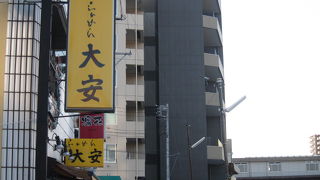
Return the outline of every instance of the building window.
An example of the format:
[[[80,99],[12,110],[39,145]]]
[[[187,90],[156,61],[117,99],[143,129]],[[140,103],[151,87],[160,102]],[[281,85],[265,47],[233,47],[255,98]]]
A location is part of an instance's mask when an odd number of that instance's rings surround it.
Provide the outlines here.
[[[126,121],[137,121],[135,120],[142,122],[145,120],[145,115],[144,102],[142,101],[138,101],[137,103],[134,101],[126,101]],[[135,107],[138,106],[137,108]]]
[[[269,165],[269,171],[273,172],[280,171],[281,171],[281,163],[279,162],[270,162]]]
[[[126,65],[126,84],[131,85],[136,85],[134,84],[140,85],[144,85],[144,67],[143,65],[139,65],[135,66],[136,65],[128,65],[130,64]],[[136,76],[137,74],[137,78]]]
[[[135,48],[139,49],[143,49],[144,47],[144,34],[143,30],[127,29],[126,32],[126,48],[131,49],[135,49]],[[137,43],[136,41],[137,38]],[[136,46],[137,44],[137,48]]]
[[[127,159],[145,159],[145,142],[143,138],[137,138],[139,139],[133,138],[127,138],[126,149],[127,155]]]
[[[312,162],[307,162],[306,167],[307,171],[318,171],[319,169],[319,164],[316,162],[314,162],[310,161]]]
[[[105,116],[106,125],[117,125],[117,120],[116,113],[105,113],[105,114],[104,118]]]
[[[248,171],[248,164],[246,163],[235,163],[235,164],[239,169],[241,174],[242,173],[247,173]]]
[[[136,12],[136,4],[137,6],[137,12],[138,14],[142,14],[143,13],[142,6],[142,0],[126,0],[126,13],[129,14],[135,14]]]
[[[105,159],[106,163],[116,163],[116,144],[107,144],[106,147],[106,154]]]

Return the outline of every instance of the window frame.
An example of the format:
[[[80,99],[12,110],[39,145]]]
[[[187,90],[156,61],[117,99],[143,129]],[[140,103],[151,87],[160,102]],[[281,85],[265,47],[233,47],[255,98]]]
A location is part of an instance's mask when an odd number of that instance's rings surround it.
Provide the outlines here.
[[[240,163],[235,163],[235,164],[239,169],[240,172],[238,173],[248,173],[248,163],[246,162],[242,162]],[[245,167],[244,170],[246,171],[242,171],[240,167],[239,166],[239,165]]]
[[[269,162],[268,165],[268,171],[271,172],[281,172],[281,168],[282,170],[281,166],[281,162]],[[277,167],[277,169],[274,168]]]
[[[311,172],[319,171],[319,163],[316,161],[307,161],[306,164],[306,171]],[[310,167],[313,165],[315,165],[316,168],[315,169],[311,169]],[[309,167],[309,170],[308,168]]]
[[[108,126],[112,126],[117,125],[117,121],[118,123],[117,119],[117,115],[116,111],[113,113],[105,113],[104,115],[105,125]],[[108,118],[108,114],[109,116],[112,115],[114,116],[114,123],[111,123],[109,122],[107,116]]]
[[[117,162],[117,144],[107,143],[105,145],[105,155],[104,162],[110,164],[116,164]],[[108,151],[108,146],[114,146],[114,151],[113,149],[114,153],[114,161],[112,161],[108,160],[108,157],[107,157],[109,153],[107,153],[111,151],[109,149]]]

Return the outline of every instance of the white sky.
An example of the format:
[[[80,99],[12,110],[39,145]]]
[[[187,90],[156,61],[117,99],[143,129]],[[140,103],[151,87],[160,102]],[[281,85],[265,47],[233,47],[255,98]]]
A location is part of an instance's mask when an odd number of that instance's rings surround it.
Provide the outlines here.
[[[227,136],[233,140],[233,157],[278,156],[288,156],[311,155],[310,151],[309,136],[320,132],[320,11],[320,0],[222,0],[223,37],[224,49],[225,71],[226,106],[230,105],[246,94],[247,99],[227,115]]]

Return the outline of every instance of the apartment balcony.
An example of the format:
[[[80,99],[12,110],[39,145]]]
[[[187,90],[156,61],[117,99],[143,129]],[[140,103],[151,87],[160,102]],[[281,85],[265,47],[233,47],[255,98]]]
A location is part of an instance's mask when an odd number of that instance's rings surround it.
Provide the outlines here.
[[[139,138],[144,137],[144,127],[145,117],[144,102],[142,101],[134,102],[136,101],[127,101],[126,104],[126,130],[132,133],[128,133],[127,137],[133,137],[131,136],[141,137]]]
[[[137,29],[142,30],[143,30],[143,21],[144,23],[143,16],[143,11],[141,14],[137,14],[137,16],[134,14],[127,14],[127,18],[126,18],[125,22],[129,28],[135,28],[137,24]]]
[[[140,170],[144,170],[145,166],[145,139],[143,138],[126,138],[127,142],[126,143],[126,160],[127,168],[132,168],[132,170],[136,170],[134,169]],[[129,170],[131,169],[126,169]]]
[[[204,53],[204,57],[205,71],[205,75],[211,79],[224,78],[224,74],[223,65],[222,63],[219,55],[215,54]]]
[[[220,114],[219,107],[220,109],[219,94],[220,93],[210,92],[205,92],[206,102],[206,108],[207,116],[219,116]]]
[[[127,100],[133,101],[137,100],[138,101],[144,101],[144,85],[137,85],[137,89],[136,89],[136,85],[132,84],[127,84],[126,87],[126,94]],[[137,99],[136,96],[136,92],[137,90]]]
[[[127,166],[127,171],[135,171],[137,169],[139,171],[144,171],[145,169],[145,159],[127,159],[126,164],[127,164],[126,168]]]
[[[221,47],[222,45],[222,34],[218,18],[217,18],[213,16],[203,15],[203,20],[204,38],[205,47]]]
[[[210,13],[221,13],[221,0],[203,0],[203,12]]]
[[[127,127],[126,130],[131,133],[128,133],[127,137],[135,137],[144,138],[144,121],[145,117],[144,116],[140,116],[139,115],[137,123],[136,121],[127,121],[126,123]],[[137,133],[136,134],[132,132],[134,132],[137,131]]]
[[[141,60],[141,63],[138,64],[143,64],[144,56],[144,49],[140,47],[143,47],[144,44],[140,44],[142,43],[138,44],[138,49],[135,49],[135,46],[132,46],[132,48],[130,47],[131,48],[126,48],[125,52],[131,52],[131,54],[130,55],[126,55],[125,59],[128,60],[132,60],[132,63],[135,63],[135,59],[140,60]]]
[[[224,148],[221,142],[219,141],[218,140],[218,144],[217,146],[209,145],[207,147],[207,155],[208,163],[213,165],[217,165],[225,163],[224,152]]]
[[[127,30],[126,28],[126,51],[124,52],[131,52],[129,56],[128,54],[125,58],[127,60],[143,60],[144,58],[144,32],[142,27],[142,30],[137,30],[128,28]]]

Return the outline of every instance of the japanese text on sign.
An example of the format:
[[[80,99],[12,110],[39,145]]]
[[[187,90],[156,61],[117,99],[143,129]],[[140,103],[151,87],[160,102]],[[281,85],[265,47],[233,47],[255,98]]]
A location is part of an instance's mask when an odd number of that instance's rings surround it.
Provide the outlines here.
[[[67,166],[86,167],[103,167],[104,161],[103,163],[104,159],[103,149],[104,139],[67,139],[66,142],[67,149],[70,154],[70,157],[65,159],[67,160],[65,161]]]
[[[113,111],[114,107],[113,61],[114,55],[114,28],[113,0],[70,0],[69,34],[68,39],[67,92],[67,100],[66,111]]]
[[[81,113],[80,118],[80,138],[104,138],[104,113],[93,114],[87,113]]]

